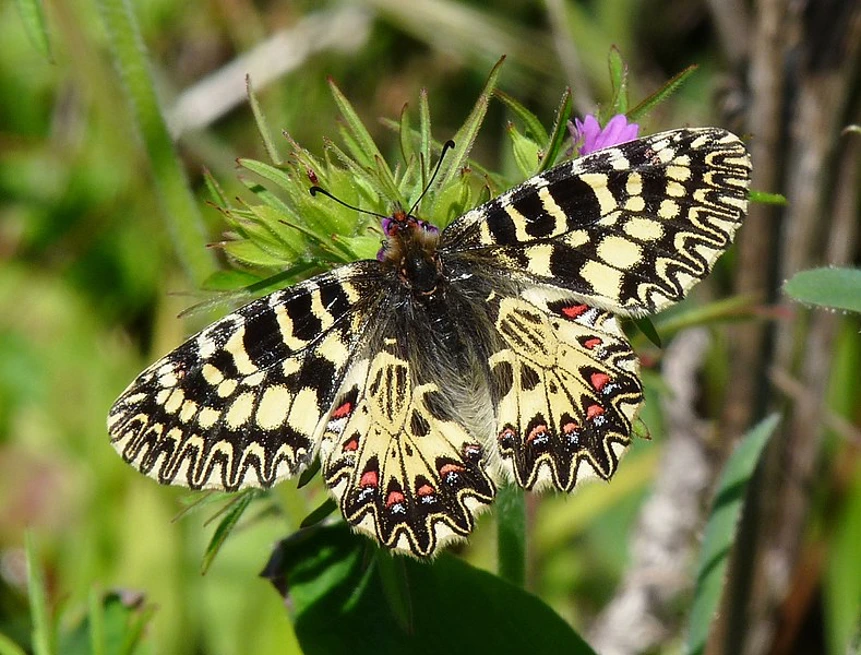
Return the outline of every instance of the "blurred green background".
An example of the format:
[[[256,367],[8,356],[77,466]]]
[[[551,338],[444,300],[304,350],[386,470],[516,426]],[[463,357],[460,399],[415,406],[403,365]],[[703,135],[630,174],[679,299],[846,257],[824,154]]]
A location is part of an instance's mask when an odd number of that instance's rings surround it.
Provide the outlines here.
[[[236,157],[267,159],[245,97],[244,75],[250,72],[275,139],[284,130],[319,155],[323,136],[335,137],[337,114],[326,80],[334,77],[394,163],[398,141],[376,118],[397,118],[405,102],[416,108],[420,89],[428,89],[436,139],[445,140],[464,121],[496,59],[508,55],[498,87],[527,105],[549,126],[564,87],[572,86],[576,111],[582,116],[610,98],[607,53],[615,44],[629,65],[634,103],[692,63],[699,73],[642,123],[645,133],[687,125],[722,125],[751,138],[757,189],[787,195],[790,206],[754,208],[736,248],[692,302],[747,294],[745,308],[708,325],[709,346],[697,374],[692,408],[706,427],[708,462],[700,487],[702,513],[684,538],[695,555],[712,483],[735,440],[757,419],[777,408],[785,418],[760,471],[743,520],[725,603],[734,607],[713,631],[713,649],[843,650],[859,646],[859,318],[796,306],[779,292],[782,281],[797,271],[823,265],[859,265],[859,133],[843,131],[859,114],[859,4],[656,0],[458,2],[451,0],[370,0],[352,3],[231,0],[94,2],[3,0],[0,4],[0,632],[31,651],[24,535],[29,528],[44,570],[50,608],[67,634],[82,622],[92,598],[114,589],[139,595],[154,612],[138,649],[155,653],[285,653],[298,649],[283,601],[258,574],[276,540],[290,533],[325,496],[318,483],[298,491],[291,481],[275,489],[283,514],[250,520],[232,535],[205,577],[199,563],[213,529],[204,511],[174,521],[188,492],[160,487],[125,465],[108,444],[104,420],[110,404],[141,369],[228,308],[177,319],[180,311],[204,297],[198,287],[206,275],[227,264],[204,245],[218,240],[225,224],[207,203],[201,169],[208,168],[231,197],[247,193],[234,172]],[[659,379],[662,353],[641,344],[650,394],[644,416],[654,439],[637,443],[612,484],[587,486],[574,496],[528,497],[530,547],[528,587],[601,648],[609,604],[618,599],[641,549],[645,507],[666,475],[666,383]],[[142,105],[130,105],[106,25],[123,10],[135,16],[160,101],[196,201],[183,205],[182,177],[171,173],[173,153],[159,147]],[[492,169],[514,171],[503,104],[493,102],[472,157]],[[692,585],[690,577],[675,588],[661,618],[662,630],[637,650],[680,650]],[[202,220],[196,259],[182,267],[172,235],[177,211]],[[462,555],[475,565],[495,571],[493,515],[487,515]],[[29,14],[41,5],[45,15],[43,42]],[[693,577],[694,556],[676,567]],[[643,614],[617,630],[633,631]]]

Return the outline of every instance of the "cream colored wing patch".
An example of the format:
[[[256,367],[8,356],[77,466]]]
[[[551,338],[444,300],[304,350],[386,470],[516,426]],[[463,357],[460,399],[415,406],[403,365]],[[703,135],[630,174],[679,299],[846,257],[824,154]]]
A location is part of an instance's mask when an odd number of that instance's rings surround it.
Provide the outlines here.
[[[593,476],[608,480],[616,470],[620,456],[630,443],[631,425],[643,400],[642,390],[638,375],[638,362],[614,315],[571,299],[549,300],[546,290],[530,289],[520,297],[502,298],[496,326],[506,346],[491,358],[492,398],[497,414],[497,443],[506,473],[522,487],[529,489],[551,486],[568,492],[584,477]]]
[[[476,515],[495,499],[495,486],[488,472],[484,448],[477,436],[470,435],[453,417],[436,383],[413,384],[410,364],[393,353],[393,340],[382,349],[354,365],[333,404],[321,446],[321,460],[324,480],[338,500],[343,514],[350,524],[392,549],[420,557],[431,555],[448,542],[463,538],[473,530]]]

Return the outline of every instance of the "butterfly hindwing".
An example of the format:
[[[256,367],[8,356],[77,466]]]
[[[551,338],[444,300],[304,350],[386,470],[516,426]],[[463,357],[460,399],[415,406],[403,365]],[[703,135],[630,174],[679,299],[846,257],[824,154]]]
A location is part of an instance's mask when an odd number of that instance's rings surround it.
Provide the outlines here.
[[[595,476],[607,480],[615,473],[619,458],[630,442],[631,425],[643,400],[642,390],[638,375],[638,361],[613,314],[541,288],[527,289],[521,296],[500,299],[496,326],[505,346],[491,358],[491,392],[497,420],[496,439],[505,472],[521,486],[529,489],[551,486],[569,492],[584,477]]]
[[[488,470],[485,448],[449,411],[449,403],[436,383],[415,381],[411,364],[401,356],[395,338],[383,340],[381,347],[354,365],[344,382],[331,411],[321,447],[321,460],[324,481],[338,499],[343,515],[351,525],[372,536],[389,548],[419,556],[428,556],[451,540],[463,538],[473,530],[476,514],[493,501],[496,489]]]
[[[444,232],[442,251],[486,261],[487,266],[502,268],[514,275],[563,287],[590,304],[621,314],[639,316],[654,313],[682,299],[691,287],[708,274],[719,255],[727,249],[747,210],[750,161],[742,141],[730,133],[717,128],[696,128],[660,133],[596,152],[558,166],[531,179],[459,218]]]
[[[364,329],[375,270],[368,271],[367,263],[356,263],[316,277],[301,284],[254,301],[214,323],[141,373],[113,405],[108,421],[112,444],[128,463],[164,484],[233,490],[249,486],[268,487],[304,468],[312,458],[334,393],[347,368],[352,353]]]

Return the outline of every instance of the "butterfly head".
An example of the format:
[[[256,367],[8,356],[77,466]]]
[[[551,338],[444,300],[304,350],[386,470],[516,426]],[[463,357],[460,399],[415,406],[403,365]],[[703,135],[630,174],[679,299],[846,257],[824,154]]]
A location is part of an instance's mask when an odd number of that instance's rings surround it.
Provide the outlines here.
[[[386,240],[377,257],[385,267],[395,272],[400,282],[418,296],[428,296],[436,292],[442,275],[439,257],[437,251],[440,231],[437,227],[400,209],[381,221]]]

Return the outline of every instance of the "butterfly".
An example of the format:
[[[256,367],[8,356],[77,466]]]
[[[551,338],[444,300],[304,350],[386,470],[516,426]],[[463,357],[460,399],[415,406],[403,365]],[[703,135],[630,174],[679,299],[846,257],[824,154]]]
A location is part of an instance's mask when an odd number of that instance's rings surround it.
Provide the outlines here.
[[[506,480],[530,490],[549,488],[569,492],[585,477],[611,478],[631,440],[632,425],[644,400],[638,361],[618,318],[647,316],[680,301],[727,249],[746,214],[751,167],[745,145],[734,135],[716,127],[659,133],[599,151],[549,169],[459,217],[442,230],[400,209],[384,220],[385,244],[378,260],[353,262],[253,301],[212,324],[143,371],[114,403],[107,422],[112,444],[128,463],[161,483],[228,490],[270,486],[298,474],[319,457],[322,477],[348,523],[393,550],[424,558],[472,532],[478,514],[493,502],[498,486]]]

